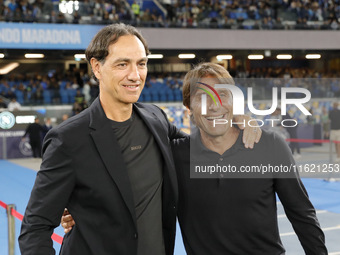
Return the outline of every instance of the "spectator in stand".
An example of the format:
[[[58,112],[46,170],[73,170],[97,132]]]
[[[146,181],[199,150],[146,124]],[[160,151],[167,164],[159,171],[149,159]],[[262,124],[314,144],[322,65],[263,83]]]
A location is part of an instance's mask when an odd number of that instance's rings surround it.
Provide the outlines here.
[[[94,6],[93,13],[95,16],[102,17],[104,12],[104,7],[101,0],[96,0]]]
[[[91,87],[88,80],[84,81],[84,84],[82,92],[83,92],[86,102],[89,102],[90,104],[91,100],[91,96],[90,91],[91,91]]]
[[[326,24],[328,25],[328,28],[330,28],[334,30],[338,29],[339,27],[339,21],[334,12],[332,11],[327,18]]]
[[[170,4],[166,4],[165,9],[166,7],[167,12],[166,21],[168,27],[172,27],[174,22],[175,22],[176,15],[173,8]]]
[[[62,117],[62,122],[68,119],[69,117],[69,115],[67,114],[63,114]]]
[[[52,10],[49,16],[49,23],[57,23],[58,21],[58,17],[57,13],[53,10]]]
[[[79,24],[79,21],[81,17],[80,16],[78,12],[79,11],[75,11],[73,14],[73,22],[71,23],[75,24]]]
[[[78,114],[84,110],[83,106],[79,103],[78,102],[74,102],[72,109],[72,114],[73,116]]]
[[[84,93],[83,95],[80,89],[77,89],[76,92],[75,98],[75,102],[76,102],[80,104],[84,103],[85,99]]]
[[[151,26],[151,18],[150,9],[146,9],[143,13],[142,11],[141,17],[142,25],[147,27]]]
[[[43,100],[43,89],[41,85],[41,84],[37,83],[32,91],[32,95],[31,98],[32,99],[32,103],[37,105],[42,104]]]
[[[119,17],[118,14],[117,14],[115,9],[112,9],[111,13],[109,15],[109,19],[111,23],[117,23],[119,21]]]
[[[40,17],[42,13],[41,9],[40,8],[37,3],[33,3],[32,17],[32,21],[34,22],[38,22]]]
[[[59,12],[57,16],[56,23],[61,24],[62,23],[66,23],[66,20],[64,14],[61,12]]]
[[[60,102],[60,95],[59,91],[60,87],[58,82],[55,77],[52,77],[50,81],[49,88],[48,88],[51,92],[52,102],[55,104],[59,104]]]
[[[139,19],[140,13],[140,7],[139,5],[135,0],[131,6],[132,12],[134,16],[135,21],[136,20]]]
[[[8,5],[9,10],[13,13],[15,13],[15,12],[18,7],[18,6],[15,0],[10,0],[9,4]]]
[[[21,104],[18,102],[17,101],[15,97],[12,97],[11,101],[10,102],[7,107],[9,111],[19,111],[21,107]]]
[[[92,102],[99,94],[99,87],[97,81],[94,80],[96,79],[90,78],[90,91],[91,101],[89,102],[93,103]]]
[[[111,23],[110,20],[109,12],[105,10],[104,9],[104,13],[102,19],[102,20],[104,24],[110,24]]]
[[[86,102],[84,94],[82,94],[80,89],[79,88],[76,92],[75,99],[74,108],[74,112],[80,113],[78,112],[80,112],[88,107],[87,102]]]
[[[71,86],[72,89],[77,90],[78,90],[80,86],[76,77],[74,79],[73,77],[73,82]]]

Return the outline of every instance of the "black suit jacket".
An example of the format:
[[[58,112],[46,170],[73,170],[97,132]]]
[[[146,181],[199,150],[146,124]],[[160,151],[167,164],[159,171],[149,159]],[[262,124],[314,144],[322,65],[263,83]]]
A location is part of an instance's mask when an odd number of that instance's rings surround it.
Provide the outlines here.
[[[136,219],[132,192],[126,168],[118,142],[101,106],[98,98],[89,108],[50,131],[45,138],[43,149],[43,161],[35,182],[23,221],[19,243],[22,255],[55,254],[52,245],[51,236],[53,229],[59,225],[64,208],[68,208],[76,222],[75,226],[69,234],[65,235],[60,254],[84,255],[89,254],[102,255],[109,254],[133,255],[137,254],[138,232],[136,228]],[[177,187],[176,176],[170,146],[170,140],[185,136],[176,127],[169,123],[164,112],[156,106],[136,103],[134,107],[146,124],[153,135],[161,151],[164,161],[163,199],[163,231],[166,254],[173,254],[175,231],[175,222],[177,202]]]

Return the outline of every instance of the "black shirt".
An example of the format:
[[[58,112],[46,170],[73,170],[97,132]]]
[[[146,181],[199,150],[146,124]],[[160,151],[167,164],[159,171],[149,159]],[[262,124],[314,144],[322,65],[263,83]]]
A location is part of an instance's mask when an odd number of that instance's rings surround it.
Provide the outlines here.
[[[131,184],[132,191],[134,199],[138,234],[138,255],[161,255],[165,253],[162,229],[162,190],[163,176],[162,167],[163,163],[161,154],[153,136],[138,114],[133,113],[129,120],[122,122],[118,122],[112,121],[112,126],[122,151],[128,174]]]
[[[273,255],[286,254],[280,239],[277,220],[276,193],[279,197],[284,207],[285,211],[295,230],[306,253],[318,255],[328,254],[324,244],[324,235],[320,227],[313,207],[308,198],[306,190],[297,174],[288,178],[228,178],[196,179],[190,178],[190,158],[194,160],[197,154],[190,154],[190,144],[194,153],[201,152],[198,157],[217,160],[222,159],[235,166],[239,169],[241,165],[272,164],[286,164],[294,163],[290,150],[284,141],[272,133],[264,131],[260,141],[252,150],[244,148],[242,141],[242,131],[233,146],[222,155],[209,150],[203,146],[199,136],[199,132],[193,134],[191,144],[189,138],[181,139],[173,142],[173,153],[175,161],[179,187],[179,200],[178,217],[187,254],[192,255],[222,254],[235,255]]]

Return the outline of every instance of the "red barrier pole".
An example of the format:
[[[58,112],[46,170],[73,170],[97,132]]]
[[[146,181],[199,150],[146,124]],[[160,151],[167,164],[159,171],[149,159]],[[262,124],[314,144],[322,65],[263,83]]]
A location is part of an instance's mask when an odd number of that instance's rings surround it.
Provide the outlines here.
[[[24,216],[17,211],[16,212],[15,205],[8,205],[0,200],[0,207],[2,207],[7,210],[7,215],[13,217],[14,217],[22,221]],[[57,234],[53,233],[51,237],[52,239],[53,240],[62,245],[63,237]],[[10,206],[12,207],[9,207]]]
[[[8,221],[8,254],[10,255],[14,255],[15,253],[15,221],[14,217],[11,212],[12,212],[13,209],[15,209],[15,205],[13,204],[9,204],[6,209],[7,213]]]

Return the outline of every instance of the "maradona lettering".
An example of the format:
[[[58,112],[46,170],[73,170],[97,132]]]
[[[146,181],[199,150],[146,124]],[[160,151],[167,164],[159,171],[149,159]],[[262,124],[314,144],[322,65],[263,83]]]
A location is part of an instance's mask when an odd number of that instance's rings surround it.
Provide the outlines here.
[[[32,43],[43,44],[41,43],[48,44],[81,44],[81,38],[79,30],[73,30],[41,29],[21,29],[2,28],[0,31],[0,42],[7,43]]]
[[[77,30],[58,30],[52,29],[54,30],[44,29],[22,29],[22,42],[25,43],[39,43],[60,44],[81,44],[80,32]]]
[[[3,28],[1,29],[0,30],[0,42],[7,43],[19,43],[21,38],[20,34],[20,30],[18,29]]]

